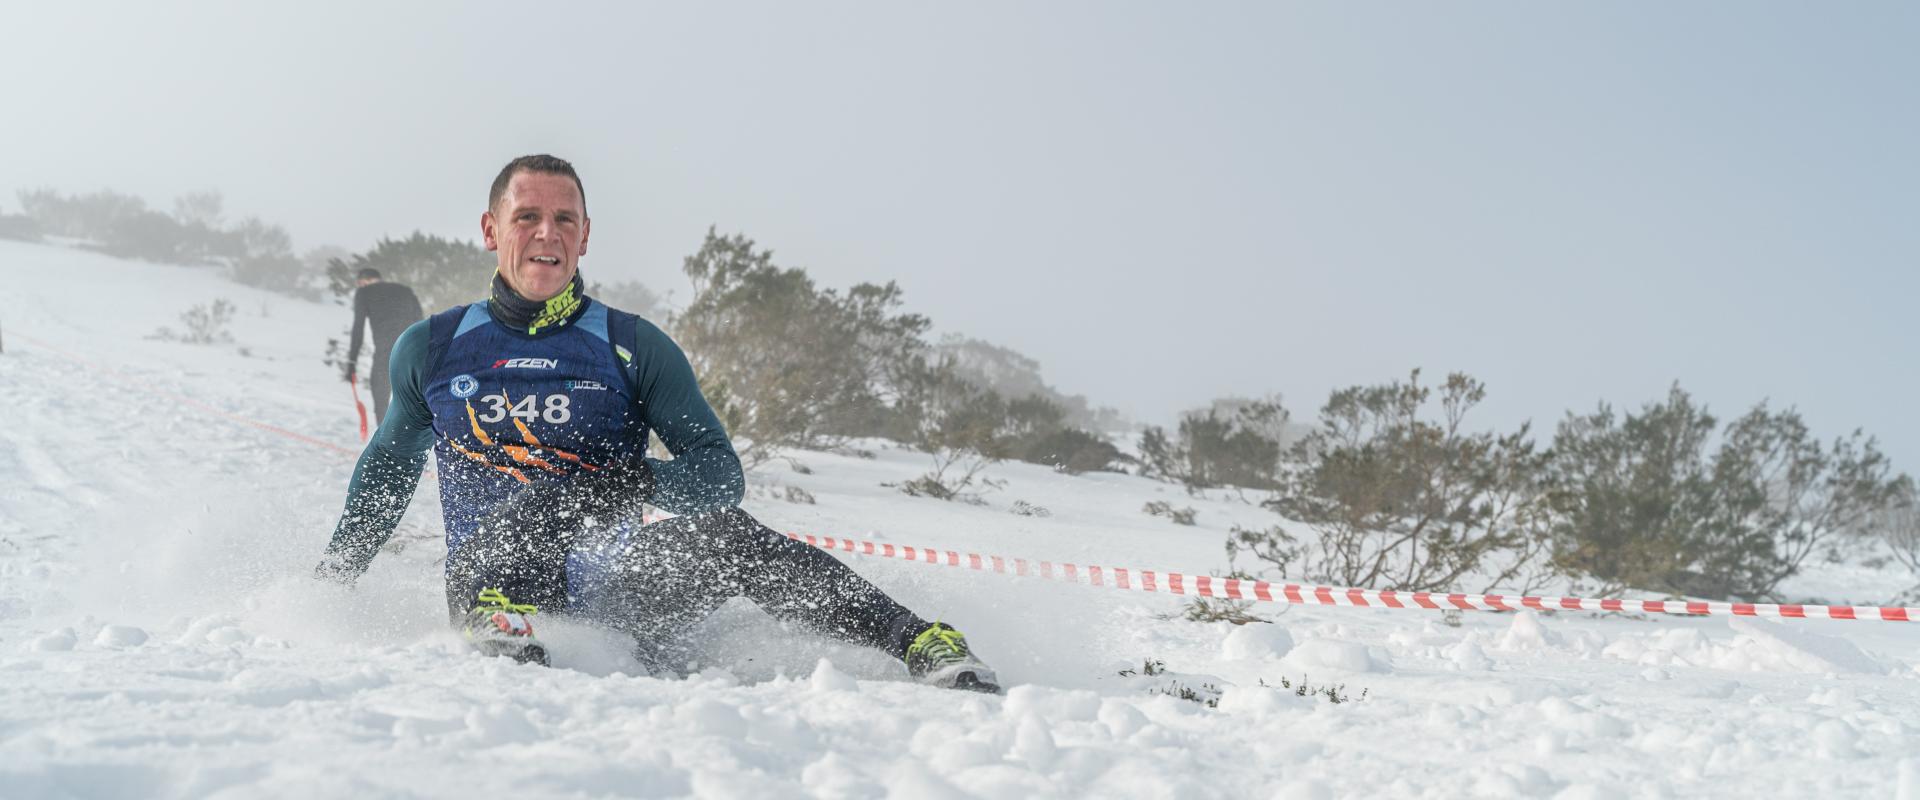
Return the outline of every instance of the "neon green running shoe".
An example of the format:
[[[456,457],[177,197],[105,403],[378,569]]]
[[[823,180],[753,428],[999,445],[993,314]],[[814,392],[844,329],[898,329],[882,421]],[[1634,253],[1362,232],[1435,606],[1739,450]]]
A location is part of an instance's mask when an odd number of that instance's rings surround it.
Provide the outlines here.
[[[994,671],[970,652],[963,635],[949,625],[937,622],[917,635],[908,648],[905,659],[910,675],[920,682],[940,687],[997,694],[1002,691]]]
[[[467,615],[463,627],[466,638],[482,654],[490,656],[505,656],[522,663],[534,663],[544,666],[549,664],[546,649],[536,638],[529,617],[539,611],[535,605],[513,603],[499,589],[487,588],[478,593],[478,603]]]

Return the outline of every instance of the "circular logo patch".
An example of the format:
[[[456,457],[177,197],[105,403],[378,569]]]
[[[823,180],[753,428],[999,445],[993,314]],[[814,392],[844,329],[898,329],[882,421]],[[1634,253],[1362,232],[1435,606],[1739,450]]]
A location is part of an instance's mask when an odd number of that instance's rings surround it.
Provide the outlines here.
[[[452,379],[450,383],[450,392],[455,398],[464,399],[470,397],[477,392],[479,385],[477,380],[468,374],[462,374]]]

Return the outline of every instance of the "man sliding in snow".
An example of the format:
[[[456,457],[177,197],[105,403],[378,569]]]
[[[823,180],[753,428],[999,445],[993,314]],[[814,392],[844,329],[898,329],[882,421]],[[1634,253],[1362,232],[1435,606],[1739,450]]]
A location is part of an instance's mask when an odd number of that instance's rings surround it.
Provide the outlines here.
[[[542,154],[514,159],[497,175],[481,223],[485,246],[498,254],[490,299],[442,312],[405,330],[394,346],[390,364],[394,405],[358,461],[340,521],[316,573],[346,583],[364,572],[405,511],[431,447],[435,447],[448,547],[446,593],[453,621],[482,652],[545,664],[547,656],[528,619],[536,610],[560,611],[629,632],[649,668],[672,670],[684,663],[685,633],[729,597],[743,594],[775,617],[894,654],[923,683],[998,692],[997,678],[950,625],[926,622],[831,556],[769,530],[739,508],[745,484],[739,460],[678,346],[657,326],[584,296],[576,261],[586,253],[590,230],[581,181],[569,162]],[[643,501],[682,516],[645,526],[639,517]],[[674,458],[645,457],[649,432],[657,434]]]

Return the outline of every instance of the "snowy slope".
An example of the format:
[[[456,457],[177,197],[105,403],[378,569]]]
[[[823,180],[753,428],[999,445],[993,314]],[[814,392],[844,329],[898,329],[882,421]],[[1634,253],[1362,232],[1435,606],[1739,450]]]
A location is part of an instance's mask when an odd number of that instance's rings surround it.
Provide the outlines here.
[[[1005,698],[956,694],[910,684],[890,659],[783,628],[744,603],[727,606],[712,622],[702,670],[686,681],[643,678],[613,636],[545,619],[556,668],[522,666],[468,655],[440,621],[438,515],[429,478],[402,527],[403,551],[386,554],[351,592],[306,579],[339,510],[355,450],[351,400],[319,358],[348,311],[252,292],[200,270],[119,261],[72,250],[0,242],[0,644],[0,797],[1029,797],[1840,797],[1920,796],[1920,761],[1908,761],[1920,723],[1920,628],[1888,623],[1468,614],[1452,627],[1435,613],[1297,607],[1248,627],[1177,621],[1178,600],[847,555],[856,568],[920,612],[954,622],[1015,687]],[[1009,485],[980,507],[911,498],[880,486],[924,472],[924,456],[883,448],[871,459],[808,453],[809,475],[774,467],[759,475],[748,510],[782,529],[1040,558],[1204,572],[1221,569],[1227,528],[1267,522],[1265,512],[1229,498],[1190,499],[1174,488],[1124,475],[1063,476],[1022,464],[994,468]],[[236,345],[194,346],[141,338],[215,296],[237,303]],[[1912,578],[1848,565],[1808,577],[1809,585],[1877,601]],[[1139,511],[1154,498],[1199,508],[1199,527],[1179,527]],[[1337,704],[1269,686],[1342,684],[1354,701]],[[1155,692],[1180,687],[1224,692],[1216,709]],[[1046,518],[1010,514],[1016,499],[1048,508]],[[817,504],[774,500],[788,485],[806,490]],[[1162,661],[1167,673],[1120,675]]]

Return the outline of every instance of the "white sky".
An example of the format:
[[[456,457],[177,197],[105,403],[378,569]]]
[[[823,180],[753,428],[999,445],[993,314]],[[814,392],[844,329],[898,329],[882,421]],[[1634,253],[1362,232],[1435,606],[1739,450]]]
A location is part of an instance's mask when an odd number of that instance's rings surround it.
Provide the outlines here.
[[[1550,427],[1567,410],[1656,399],[1676,379],[1727,418],[1764,398],[1800,407],[1823,436],[1865,426],[1907,470],[1920,469],[1920,422],[1915,422],[1920,160],[1920,7],[1911,4],[1113,3],[539,5],[520,3],[8,4],[3,13],[0,210],[18,211],[15,189],[135,192],[162,209],[187,190],[221,190],[230,216],[253,214],[288,227],[301,248],[333,243],[357,250],[416,229],[474,239],[488,181],[509,157],[544,150],[573,160],[583,172],[596,228],[584,269],[590,280],[634,278],[685,296],[679,265],[709,225],[749,235],[829,286],[894,279],[939,327],[1007,345],[1040,359],[1053,384],[1154,423],[1220,395],[1283,392],[1296,418],[1310,417],[1334,387],[1465,369],[1491,385],[1483,425]]]

